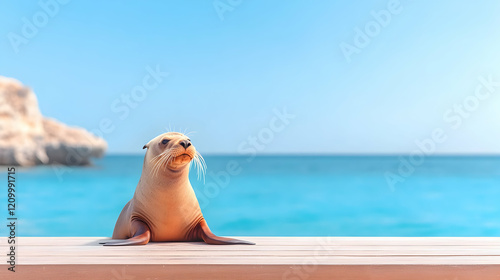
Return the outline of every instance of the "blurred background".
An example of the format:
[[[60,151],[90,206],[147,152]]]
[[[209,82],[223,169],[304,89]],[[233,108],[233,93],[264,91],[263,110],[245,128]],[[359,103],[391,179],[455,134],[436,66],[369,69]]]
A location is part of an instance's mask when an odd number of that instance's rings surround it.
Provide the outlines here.
[[[195,1],[39,1],[1,1],[0,22],[0,119],[0,164],[18,165],[17,184],[19,227],[20,236],[110,236],[119,213],[133,194],[141,172],[145,143],[160,133],[173,130],[188,133],[195,147],[205,157],[208,168],[205,180],[198,180],[193,169],[191,181],[211,230],[220,235],[333,236],[500,236],[500,210],[497,202],[500,197],[500,57],[497,52],[500,47],[500,4],[496,1],[468,2],[436,1],[368,1],[363,3],[340,1],[259,1],[231,0]],[[0,197],[5,202],[6,191]]]

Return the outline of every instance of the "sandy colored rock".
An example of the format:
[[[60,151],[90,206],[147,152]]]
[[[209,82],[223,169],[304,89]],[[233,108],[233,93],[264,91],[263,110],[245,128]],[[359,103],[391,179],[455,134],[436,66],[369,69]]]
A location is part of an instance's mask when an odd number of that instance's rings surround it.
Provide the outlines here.
[[[0,77],[0,165],[17,165],[26,166],[42,164],[86,165],[90,163],[90,158],[104,155],[107,145],[104,139],[95,136],[84,129],[76,127],[70,127],[54,119],[43,117],[39,109],[37,99],[33,91],[13,78]]]

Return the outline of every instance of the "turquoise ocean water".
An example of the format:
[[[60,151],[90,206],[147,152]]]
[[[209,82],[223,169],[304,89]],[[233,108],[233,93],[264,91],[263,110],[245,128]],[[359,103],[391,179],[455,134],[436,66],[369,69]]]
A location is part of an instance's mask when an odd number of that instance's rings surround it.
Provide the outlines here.
[[[196,172],[191,172],[191,181],[199,199],[204,215],[213,231],[220,235],[259,236],[500,236],[500,157],[429,157],[401,182],[392,187],[386,181],[385,172],[397,173],[402,158],[395,156],[380,157],[346,156],[264,156],[253,158],[233,156],[205,156],[208,168],[205,182],[196,179]],[[95,162],[93,166],[76,168],[56,167],[18,168],[17,179],[18,236],[110,236],[121,209],[132,196],[141,173],[143,156],[108,156]],[[7,192],[5,188],[0,197],[5,202]],[[7,207],[3,202],[4,208],[2,219],[6,218]],[[1,232],[5,236],[6,232],[4,227]]]

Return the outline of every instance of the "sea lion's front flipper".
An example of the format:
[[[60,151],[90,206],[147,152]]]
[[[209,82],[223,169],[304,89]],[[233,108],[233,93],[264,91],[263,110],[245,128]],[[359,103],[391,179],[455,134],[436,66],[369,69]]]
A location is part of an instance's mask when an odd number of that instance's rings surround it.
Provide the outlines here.
[[[217,236],[211,232],[205,220],[202,220],[199,224],[200,230],[201,228],[200,234],[205,243],[213,245],[233,245],[238,244],[255,245],[255,243],[243,240],[236,239]]]
[[[148,243],[151,235],[149,227],[144,223],[138,220],[134,220],[131,224],[131,232],[134,232],[133,237],[128,239],[118,240],[111,240],[98,243],[106,246],[117,246],[140,245],[144,245]]]

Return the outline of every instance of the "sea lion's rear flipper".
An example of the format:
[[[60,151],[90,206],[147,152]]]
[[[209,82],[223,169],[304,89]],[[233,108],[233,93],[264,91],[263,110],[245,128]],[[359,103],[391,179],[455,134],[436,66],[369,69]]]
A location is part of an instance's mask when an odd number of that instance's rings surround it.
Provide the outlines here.
[[[144,223],[135,219],[131,224],[131,232],[134,232],[133,237],[127,239],[119,240],[111,240],[98,243],[106,246],[117,246],[140,245],[144,245],[148,243],[150,239],[150,230],[148,226]]]
[[[205,220],[202,220],[199,224],[201,238],[203,239],[205,243],[213,245],[233,245],[238,244],[255,245],[255,243],[243,240],[236,239],[217,236],[211,232]]]

